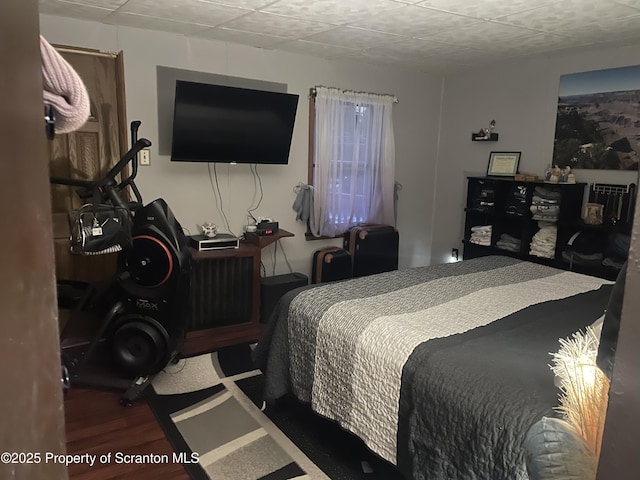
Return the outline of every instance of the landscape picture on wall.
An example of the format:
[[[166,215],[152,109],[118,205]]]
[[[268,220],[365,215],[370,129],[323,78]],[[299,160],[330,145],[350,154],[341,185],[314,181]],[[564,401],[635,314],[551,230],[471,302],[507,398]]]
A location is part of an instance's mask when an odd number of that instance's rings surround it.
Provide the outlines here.
[[[640,147],[640,66],[625,67],[564,75],[560,78],[554,148],[553,163],[561,167],[568,166],[579,169],[599,169],[638,170],[638,162]]]

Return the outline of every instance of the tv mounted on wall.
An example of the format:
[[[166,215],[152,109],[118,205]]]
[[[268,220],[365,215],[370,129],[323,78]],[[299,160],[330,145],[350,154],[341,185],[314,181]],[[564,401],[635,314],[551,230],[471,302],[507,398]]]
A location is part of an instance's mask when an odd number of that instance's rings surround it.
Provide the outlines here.
[[[271,164],[287,164],[299,95],[183,81],[176,81],[174,120],[171,161]]]

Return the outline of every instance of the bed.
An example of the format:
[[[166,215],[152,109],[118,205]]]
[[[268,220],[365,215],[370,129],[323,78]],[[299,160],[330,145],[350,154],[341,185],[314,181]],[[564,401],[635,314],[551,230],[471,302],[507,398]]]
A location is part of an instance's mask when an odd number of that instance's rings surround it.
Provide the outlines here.
[[[290,393],[316,411],[360,437],[372,451],[398,467],[407,479],[503,480],[526,479],[523,442],[528,429],[558,405],[558,393],[549,364],[561,337],[566,337],[597,320],[604,312],[613,282],[508,257],[490,256],[461,262],[400,270],[341,282],[304,287],[284,294],[253,354],[265,377],[265,400],[272,401]]]

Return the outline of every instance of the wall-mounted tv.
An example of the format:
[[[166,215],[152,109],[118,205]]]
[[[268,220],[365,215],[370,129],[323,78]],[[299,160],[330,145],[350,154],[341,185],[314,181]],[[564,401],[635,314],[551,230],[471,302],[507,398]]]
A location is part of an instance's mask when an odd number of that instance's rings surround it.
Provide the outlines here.
[[[182,81],[176,81],[174,118],[171,161],[271,164],[287,164],[299,95],[293,94],[256,90],[226,86]]]

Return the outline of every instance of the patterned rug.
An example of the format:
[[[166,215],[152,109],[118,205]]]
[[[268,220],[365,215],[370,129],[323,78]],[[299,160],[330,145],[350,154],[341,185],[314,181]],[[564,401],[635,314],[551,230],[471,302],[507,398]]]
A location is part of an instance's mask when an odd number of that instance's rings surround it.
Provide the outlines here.
[[[401,480],[400,474],[388,464],[374,455],[356,438],[343,430],[339,426],[312,413],[308,407],[290,399],[285,399],[274,407],[264,409],[261,398],[262,386],[262,374],[251,363],[251,345],[239,345],[212,353],[180,360],[177,364],[169,366],[153,380],[153,392],[149,391],[148,402],[175,450],[193,463],[185,462],[185,469],[193,480],[267,480],[300,479],[369,480]]]

